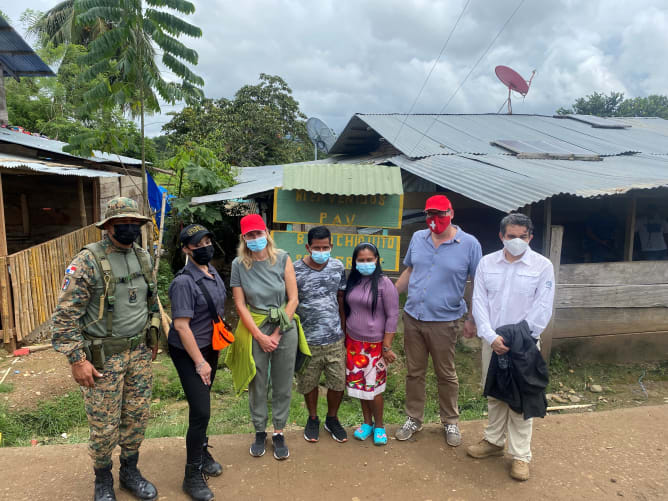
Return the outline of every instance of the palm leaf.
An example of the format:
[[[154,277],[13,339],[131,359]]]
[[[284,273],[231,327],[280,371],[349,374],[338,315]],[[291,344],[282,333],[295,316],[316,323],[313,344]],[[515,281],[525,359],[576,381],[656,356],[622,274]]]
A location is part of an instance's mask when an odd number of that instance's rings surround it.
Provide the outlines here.
[[[153,39],[160,48],[165,52],[181,58],[192,64],[196,65],[198,62],[198,55],[196,51],[188,48],[182,43],[176,39],[166,34],[160,30],[156,30],[153,34]]]
[[[153,7],[167,7],[174,10],[184,14],[193,14],[195,11],[195,7],[193,3],[183,0],[146,0],[147,4]]]
[[[146,9],[144,14],[149,19],[153,21],[165,31],[175,36],[183,34],[196,38],[202,37],[202,32],[200,28],[188,23],[177,17],[169,13],[155,10],[153,9]]]
[[[203,86],[204,82],[202,78],[194,73],[185,65],[180,61],[168,53],[164,53],[162,59],[163,63],[170,69],[171,69],[173,73],[187,81],[198,85]]]

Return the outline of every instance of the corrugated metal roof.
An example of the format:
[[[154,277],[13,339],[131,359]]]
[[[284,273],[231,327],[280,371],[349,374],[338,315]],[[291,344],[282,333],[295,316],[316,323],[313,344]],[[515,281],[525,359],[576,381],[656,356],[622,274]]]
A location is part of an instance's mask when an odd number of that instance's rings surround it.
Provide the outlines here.
[[[507,212],[558,194],[568,194],[588,198],[597,196],[622,194],[634,189],[648,189],[668,186],[668,156],[638,154],[604,158],[601,162],[558,160],[537,160],[521,159],[508,155],[440,155],[414,160],[402,155],[394,158],[392,162],[409,172],[443,187],[502,211]]]
[[[27,169],[33,171],[56,175],[68,175],[86,177],[120,177],[120,174],[112,172],[89,169],[79,168],[68,165],[60,164],[52,162],[38,160],[31,158],[14,155],[10,155],[5,153],[0,153],[0,167],[12,169]]]
[[[331,154],[363,154],[376,150],[381,144],[381,140],[387,141],[409,158],[417,158],[441,154],[496,154],[503,153],[502,149],[489,143],[500,139],[526,141],[542,141],[553,145],[561,151],[573,147],[603,156],[608,156],[636,152],[656,154],[668,154],[668,142],[663,128],[668,121],[657,119],[665,124],[635,128],[631,122],[631,127],[626,129],[611,129],[595,128],[583,122],[567,118],[555,118],[550,116],[485,114],[479,115],[414,115],[392,114],[386,115],[356,114],[349,122],[330,151]]]
[[[316,164],[296,165],[284,165],[283,172],[283,190],[304,190],[317,193],[346,195],[397,194],[403,194],[403,190],[400,169],[392,166],[348,164]]]
[[[226,200],[241,200],[253,195],[273,190],[276,186],[281,186],[283,177],[283,165],[273,165],[271,166],[251,167],[241,168],[239,174],[236,179],[237,184],[229,188],[215,194],[205,196],[195,197],[191,200],[191,205],[198,205],[223,201]]]
[[[120,155],[114,155],[95,151],[93,157],[81,157],[64,152],[62,149],[67,143],[28,134],[4,128],[0,128],[0,142],[6,142],[57,154],[76,158],[80,158],[99,163],[108,163],[130,165],[141,165],[141,160]]]
[[[226,200],[238,200],[245,199],[254,195],[270,191],[277,187],[283,186],[283,171],[284,165],[269,165],[271,166],[250,167],[240,168],[236,185],[215,194],[193,198],[190,205],[198,205]],[[365,164],[369,165],[385,163],[394,156],[384,155],[365,155],[361,156],[340,158],[333,156],[313,162],[303,162],[288,164],[292,166],[307,165],[331,165],[339,162],[358,165]]]
[[[0,62],[10,73],[6,71],[0,72],[13,77],[18,77],[27,76],[31,77],[40,76],[55,76],[55,73],[42,60],[14,29],[10,26],[6,20],[0,16]]]

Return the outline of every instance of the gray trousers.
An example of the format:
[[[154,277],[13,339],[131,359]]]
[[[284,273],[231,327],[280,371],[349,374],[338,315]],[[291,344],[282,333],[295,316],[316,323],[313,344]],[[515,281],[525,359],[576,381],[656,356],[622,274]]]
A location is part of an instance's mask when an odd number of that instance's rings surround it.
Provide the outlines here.
[[[269,375],[271,375],[272,393],[272,414],[274,428],[280,430],[285,427],[289,415],[296,354],[298,343],[298,333],[293,320],[293,327],[284,333],[276,350],[272,352],[264,352],[256,340],[252,340],[252,353],[256,368],[256,374],[249,386],[249,403],[251,418],[256,432],[265,432],[268,419],[268,385]]]

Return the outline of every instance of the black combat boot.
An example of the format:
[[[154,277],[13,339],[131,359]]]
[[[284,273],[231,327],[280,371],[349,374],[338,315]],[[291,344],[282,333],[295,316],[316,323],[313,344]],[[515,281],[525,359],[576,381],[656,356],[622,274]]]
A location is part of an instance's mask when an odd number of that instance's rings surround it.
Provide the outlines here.
[[[195,501],[209,501],[214,499],[214,494],[209,488],[204,474],[202,470],[202,465],[186,464],[184,481],[182,485],[183,491],[191,497]]]
[[[110,464],[109,466],[102,468],[95,468],[95,480],[94,501],[116,501],[113,485],[113,479],[111,471],[113,466]]]
[[[207,449],[214,448],[208,444],[208,437],[206,437],[206,441],[203,445],[202,458],[202,470],[205,475],[215,477],[219,476],[223,473],[223,469],[221,464],[214,460],[214,459]]]
[[[121,464],[119,476],[120,484],[121,488],[127,490],[140,500],[152,501],[157,498],[157,490],[154,485],[143,477],[137,467],[138,452],[124,459],[122,456],[120,459]]]

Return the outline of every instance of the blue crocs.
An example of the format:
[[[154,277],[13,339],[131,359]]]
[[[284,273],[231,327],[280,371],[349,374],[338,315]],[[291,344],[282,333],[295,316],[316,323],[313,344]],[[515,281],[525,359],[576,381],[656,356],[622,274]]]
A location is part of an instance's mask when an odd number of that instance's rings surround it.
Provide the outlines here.
[[[364,423],[360,425],[360,426],[354,433],[354,437],[359,440],[365,440],[372,434],[374,429],[372,425],[369,425],[365,423]]]
[[[374,445],[380,446],[381,445],[386,445],[387,443],[387,436],[386,432],[384,428],[374,428]]]

